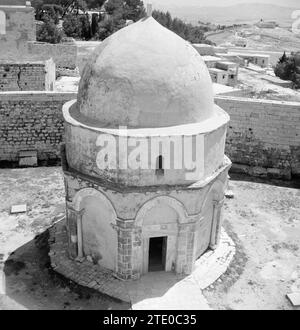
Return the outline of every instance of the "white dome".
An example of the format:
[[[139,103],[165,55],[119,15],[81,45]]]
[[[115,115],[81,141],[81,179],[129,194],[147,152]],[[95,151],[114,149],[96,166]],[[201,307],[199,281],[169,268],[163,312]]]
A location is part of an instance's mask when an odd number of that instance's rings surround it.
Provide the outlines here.
[[[212,82],[207,68],[203,60],[193,46],[174,33],[163,27],[150,16],[120,30],[108,38],[94,51],[83,72],[79,87],[77,109],[83,117],[93,121],[99,127],[107,127],[116,128],[120,126],[126,126],[130,128],[164,127],[201,122],[215,115],[213,96]]]

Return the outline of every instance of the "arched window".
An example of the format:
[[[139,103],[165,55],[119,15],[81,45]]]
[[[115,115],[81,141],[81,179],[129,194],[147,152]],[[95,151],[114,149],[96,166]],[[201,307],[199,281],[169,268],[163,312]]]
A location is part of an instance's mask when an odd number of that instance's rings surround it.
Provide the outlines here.
[[[156,169],[155,174],[158,175],[164,175],[163,161],[163,157],[161,155],[157,157],[156,165]]]
[[[1,11],[0,12],[0,35],[5,35],[6,33],[6,17],[5,12]]]

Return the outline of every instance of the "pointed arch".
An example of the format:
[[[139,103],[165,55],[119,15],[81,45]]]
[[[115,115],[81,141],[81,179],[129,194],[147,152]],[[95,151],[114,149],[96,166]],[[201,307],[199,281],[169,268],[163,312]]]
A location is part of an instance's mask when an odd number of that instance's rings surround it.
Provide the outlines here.
[[[114,206],[107,196],[101,192],[93,188],[84,188],[77,192],[74,198],[73,199],[73,206],[75,210],[79,212],[80,210],[80,206],[83,200],[87,197],[92,197],[92,196],[96,197],[103,202],[103,204],[112,209],[116,218],[117,218],[117,214]]]
[[[135,218],[135,225],[138,227],[142,227],[143,221],[147,212],[153,208],[158,206],[161,205],[166,205],[173,209],[178,215],[179,223],[184,223],[188,217],[185,207],[181,202],[174,198],[169,196],[159,196],[152,199],[151,199],[144,203],[142,206],[138,211]]]
[[[224,196],[225,185],[222,181],[218,180],[216,180],[210,188],[206,194],[205,198],[202,203],[200,212],[202,212],[204,206],[205,206],[208,199],[212,194],[213,198],[214,203],[215,202],[219,202],[223,200]]]

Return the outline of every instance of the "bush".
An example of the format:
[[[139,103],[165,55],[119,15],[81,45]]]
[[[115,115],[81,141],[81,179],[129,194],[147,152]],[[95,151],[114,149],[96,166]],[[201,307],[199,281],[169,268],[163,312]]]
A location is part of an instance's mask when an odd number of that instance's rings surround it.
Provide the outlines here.
[[[67,16],[66,14],[63,24],[63,28],[66,35],[66,36],[74,38],[80,38],[82,34],[82,25],[78,15],[68,14]]]
[[[89,20],[88,15],[80,15],[68,14],[65,18],[63,24],[63,28],[66,35],[66,36],[71,37],[77,39],[82,39],[89,40],[91,37],[91,26]]]
[[[47,19],[42,25],[38,26],[37,31],[37,41],[50,43],[55,44],[60,43],[64,35],[63,35],[62,31],[58,29],[53,20],[49,19]]]
[[[99,23],[100,19],[98,14],[94,13],[92,15],[91,30],[91,34],[93,38],[98,32],[99,27]]]
[[[96,36],[95,34],[95,39],[103,40],[108,37],[112,34],[125,26],[125,20],[118,18],[109,17],[100,22]]]
[[[286,56],[285,52],[284,54],[279,60],[274,70],[275,75],[284,80],[289,80],[293,82],[296,88],[300,88],[300,67],[299,54],[296,54],[292,53],[291,56]]]
[[[54,21],[55,24],[58,24],[60,18],[63,13],[63,9],[61,6],[57,5],[44,5],[42,8],[41,20],[46,21],[50,19]]]

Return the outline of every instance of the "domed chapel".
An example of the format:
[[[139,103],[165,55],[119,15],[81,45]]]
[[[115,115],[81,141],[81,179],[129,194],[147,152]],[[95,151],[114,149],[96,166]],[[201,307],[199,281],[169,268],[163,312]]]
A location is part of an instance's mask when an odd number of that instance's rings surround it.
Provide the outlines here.
[[[88,260],[114,272],[115,276],[123,280],[136,279],[149,272],[162,271],[188,274],[192,272],[195,261],[209,249],[213,249],[217,246],[220,235],[223,202],[228,173],[231,163],[224,153],[227,125],[230,117],[214,103],[211,77],[204,62],[192,45],[159,24],[155,19],[149,16],[120,30],[103,41],[90,57],[82,73],[77,100],[73,100],[62,106],[65,123],[65,145],[62,149],[63,166],[66,194],[66,221],[69,257],[78,260]]]

